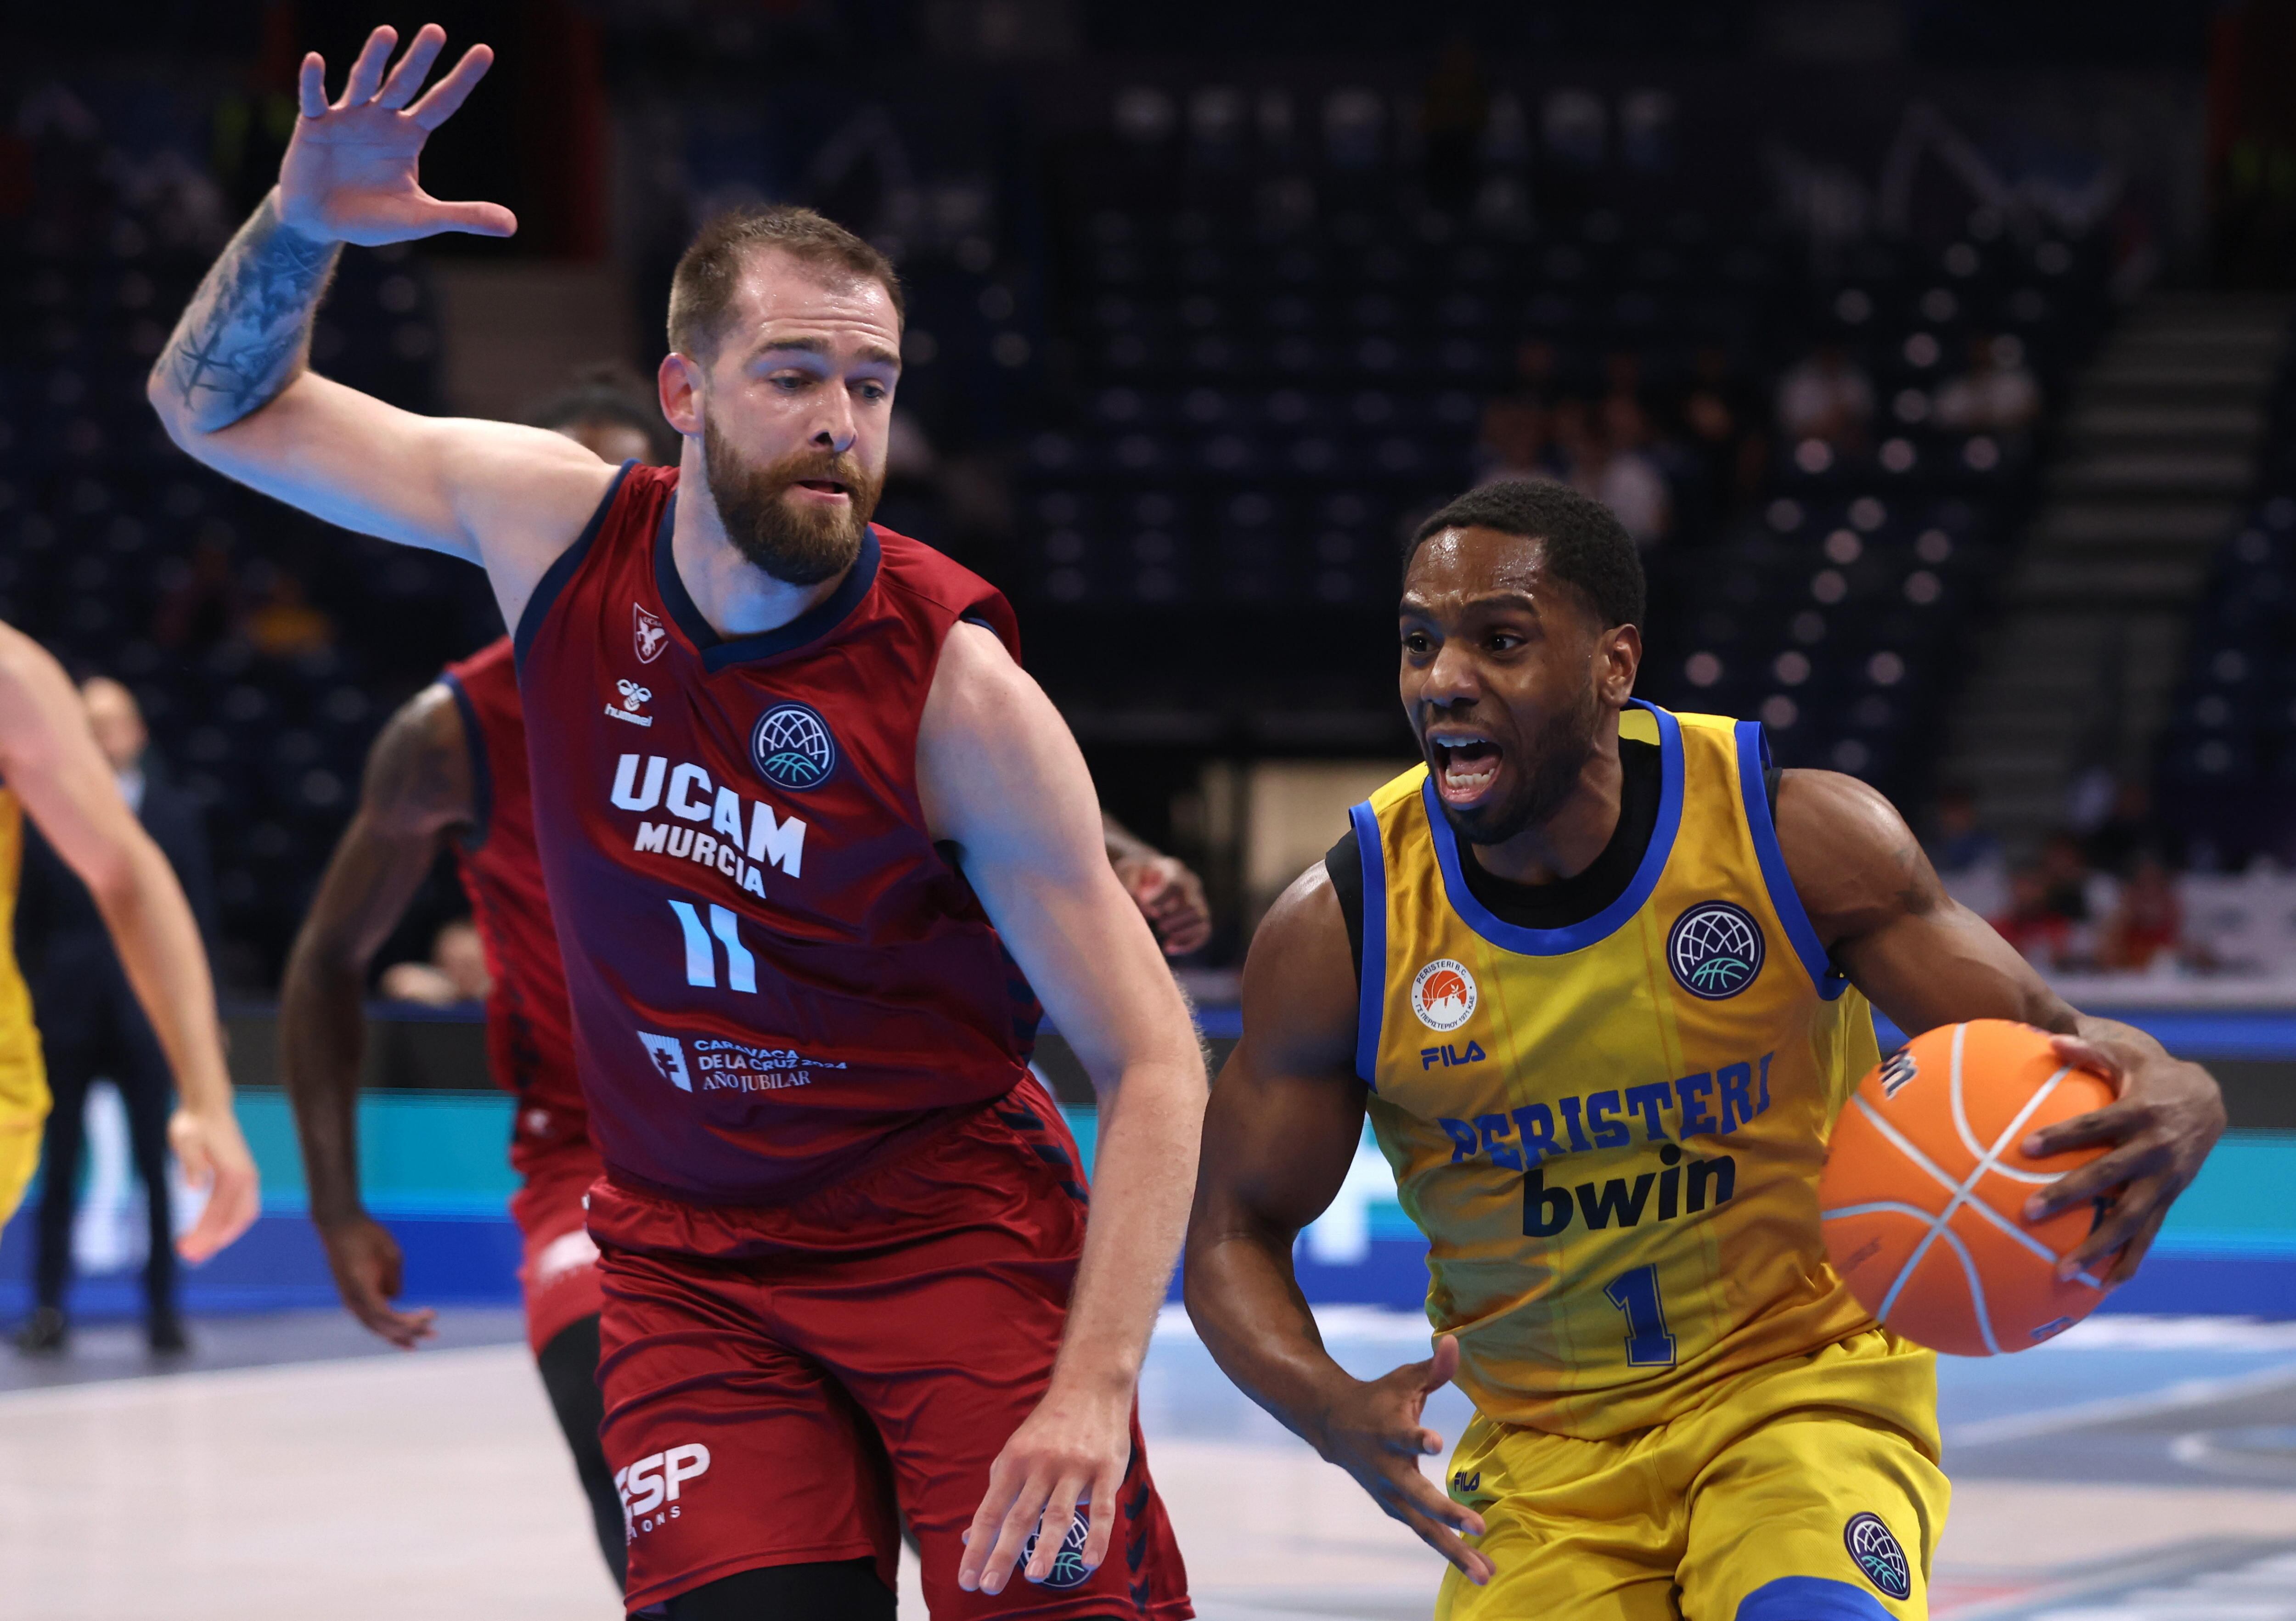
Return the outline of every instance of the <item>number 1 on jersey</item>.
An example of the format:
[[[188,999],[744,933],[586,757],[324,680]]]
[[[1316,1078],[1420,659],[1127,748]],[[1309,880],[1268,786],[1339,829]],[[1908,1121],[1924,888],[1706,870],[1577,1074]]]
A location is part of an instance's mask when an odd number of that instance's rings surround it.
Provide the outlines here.
[[[1669,1367],[1676,1363],[1676,1340],[1667,1329],[1660,1296],[1655,1265],[1643,1266],[1620,1275],[1605,1289],[1605,1298],[1624,1314],[1627,1323],[1627,1361],[1631,1367]]]

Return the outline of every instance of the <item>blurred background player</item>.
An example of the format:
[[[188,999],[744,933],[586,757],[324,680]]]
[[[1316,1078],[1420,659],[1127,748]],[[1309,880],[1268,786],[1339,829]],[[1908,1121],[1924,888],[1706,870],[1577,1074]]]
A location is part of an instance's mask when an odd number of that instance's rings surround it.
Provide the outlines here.
[[[2212,1077],[2130,1026],[2076,1012],[1980,919],[1951,900],[1889,802],[1846,774],[1772,771],[1759,724],[1675,714],[1631,699],[1641,658],[1645,583],[1632,537],[1606,507],[1549,484],[1488,484],[1429,517],[1405,553],[1398,687],[1425,759],[1354,809],[1349,833],[1289,889],[1255,938],[1243,987],[1244,1034],[1214,1092],[1187,1259],[1187,1305],[1210,1350],[1237,1383],[1449,1560],[1437,1617],[1620,1621],[1920,1621],[1946,1508],[1932,1355],[1878,1327],[1825,1263],[1816,1191],[1834,1113],[1878,1060],[1873,1008],[1915,1031],[1979,1018],[2017,1019],[2058,1033],[2057,1056],[2117,1081],[2117,1103],[2028,1136],[2030,1155],[2104,1142],[2112,1151],[2034,1194],[2028,1219],[2099,1199],[2097,1224],[2060,1273],[2128,1280],[2226,1123]],[[1429,1248],[1434,1355],[1375,1380],[1355,1379],[1325,1353],[1293,1273],[1293,1240],[1341,1189],[1368,1118]],[[1447,1494],[1418,1469],[1442,1439],[1419,1423],[1425,1397],[1455,1379],[1478,1409],[1451,1458]]]
[[[174,1087],[165,1053],[140,1005],[93,894],[44,838],[28,839],[17,945],[28,969],[54,1102],[45,1129],[45,1178],[37,1215],[35,1312],[17,1338],[20,1349],[60,1352],[70,1332],[66,1307],[89,1086],[98,1077],[111,1080],[125,1106],[133,1165],[144,1190],[149,1242],[144,1274],[147,1338],[153,1351],[180,1352],[187,1344],[178,1309],[172,1213],[166,1169]],[[204,949],[213,937],[212,880],[201,806],[150,759],[148,730],[134,696],[119,682],[97,676],[79,689],[93,734],[112,772],[120,797],[168,864],[188,902]]]
[[[487,998],[490,1072],[518,1098],[510,1154],[522,1185],[512,1202],[525,1251],[520,1273],[530,1347],[592,1507],[600,1545],[619,1582],[624,1573],[626,1543],[619,1498],[597,1436],[604,1414],[596,1380],[601,1298],[596,1249],[584,1229],[584,1195],[603,1172],[577,1079],[563,974],[536,849],[525,735],[507,637],[450,667],[387,721],[372,752],[357,811],[336,849],[290,958],[280,1010],[283,1077],[299,1128],[313,1216],[347,1308],[381,1337],[410,1349],[434,1333],[435,1312],[394,1308],[404,1279],[398,1243],[361,1206],[355,1114],[362,1058],[364,988],[373,955],[397,926],[443,847],[453,849],[473,920],[443,926],[432,964],[395,964],[400,998],[431,1003]],[[660,446],[641,429],[652,404],[606,374],[537,407],[534,419],[610,460],[652,461]],[[1110,822],[1106,839],[1119,875],[1175,952],[1200,944],[1210,927],[1196,875]]]
[[[0,623],[0,910],[7,927],[0,931],[0,1223],[14,1213],[38,1158],[49,1096],[30,996],[13,955],[13,913],[22,850],[23,818],[28,815],[87,888],[117,949],[123,973],[151,1019],[182,1097],[166,1134],[187,1180],[209,1194],[202,1216],[176,1248],[184,1259],[203,1261],[242,1233],[260,1209],[257,1172],[234,1117],[207,962],[192,912],[165,856],[129,811],[110,763],[92,733],[85,703],[54,659],[13,627]]]
[[[216,468],[336,521],[483,563],[515,640],[541,857],[562,943],[584,1095],[608,1175],[592,1186],[586,1226],[602,1248],[604,1447],[624,1489],[630,1609],[666,1603],[673,1621],[774,1613],[890,1617],[899,1524],[914,1527],[934,1612],[986,1616],[1017,1574],[1043,1617],[1186,1616],[1185,1577],[1137,1427],[1136,1383],[1184,1222],[1204,1096],[1200,1044],[1152,934],[1111,872],[1094,788],[1063,720],[1016,664],[1017,629],[1002,594],[935,552],[866,522],[882,483],[902,321],[898,280],[881,253],[808,209],[758,209],[720,217],[689,247],[674,278],[660,398],[683,441],[679,470],[612,469],[547,431],[402,413],[307,369],[312,317],[340,244],[514,228],[506,209],[432,200],[415,183],[416,156],[492,60],[480,45],[417,100],[445,36],[426,26],[393,65],[394,30],[373,31],[332,106],[314,53],[280,183],[205,280],[151,375],[148,394],[176,442]],[[1074,1143],[1026,1062],[1041,1000],[1094,1080],[1101,1117],[1089,1217]]]

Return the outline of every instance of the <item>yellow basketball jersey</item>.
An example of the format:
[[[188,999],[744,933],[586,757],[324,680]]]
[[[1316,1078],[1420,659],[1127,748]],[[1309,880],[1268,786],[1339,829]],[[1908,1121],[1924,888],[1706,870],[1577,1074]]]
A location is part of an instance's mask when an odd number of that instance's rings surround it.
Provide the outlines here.
[[[1821,1347],[1874,1325],[1826,1264],[1816,1191],[1833,1117],[1878,1057],[1869,1005],[1835,973],[1788,880],[1765,794],[1766,745],[1758,724],[1671,713],[1638,701],[1621,716],[1621,736],[1660,747],[1663,787],[1650,846],[1625,893],[1591,920],[1546,930],[1508,924],[1476,901],[1462,878],[1463,852],[1421,766],[1394,780],[1351,813],[1365,867],[1365,943],[1357,1056],[1376,1139],[1397,1176],[1399,1201],[1430,1241],[1430,1320],[1461,1340],[1461,1387],[1494,1420],[1594,1439],[1665,1422],[1733,1373]]]
[[[37,1162],[42,1125],[50,1104],[39,1039],[33,1022],[31,1000],[14,951],[14,916],[23,851],[21,806],[13,793],[0,786],[0,1222],[11,1214]]]

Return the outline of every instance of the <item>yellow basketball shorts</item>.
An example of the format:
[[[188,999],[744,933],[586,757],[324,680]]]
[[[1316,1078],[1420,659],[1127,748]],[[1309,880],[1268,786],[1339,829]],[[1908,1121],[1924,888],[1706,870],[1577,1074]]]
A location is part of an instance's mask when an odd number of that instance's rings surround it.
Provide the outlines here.
[[[1929,1568],[1946,1518],[1950,1488],[1938,1464],[1934,1356],[1878,1330],[1742,1374],[1719,1385],[1688,1412],[1659,1427],[1608,1440],[1587,1441],[1473,1418],[1453,1456],[1449,1494],[1486,1519],[1479,1546],[1496,1566],[1494,1579],[1479,1590],[1454,1568],[1445,1577],[1436,1621],[1926,1621]]]
[[[29,1052],[0,1052],[0,1225],[12,1216],[38,1165],[50,1097],[41,1057],[35,1040]]]

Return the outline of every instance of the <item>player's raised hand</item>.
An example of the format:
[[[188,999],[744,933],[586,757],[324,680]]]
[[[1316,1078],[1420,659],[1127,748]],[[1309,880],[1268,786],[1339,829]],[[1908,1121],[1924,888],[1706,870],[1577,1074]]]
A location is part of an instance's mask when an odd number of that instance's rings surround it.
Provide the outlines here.
[[[1189,867],[1170,855],[1118,857],[1113,864],[1118,878],[1153,929],[1167,956],[1186,955],[1203,946],[1211,934],[1211,917],[1201,880]]]
[[[1453,1502],[1442,1488],[1420,1471],[1419,1459],[1443,1452],[1444,1437],[1419,1423],[1427,1396],[1450,1381],[1458,1368],[1459,1350],[1455,1336],[1438,1336],[1429,1360],[1399,1367],[1380,1379],[1354,1383],[1328,1410],[1320,1434],[1308,1437],[1325,1458],[1351,1474],[1389,1516],[1402,1522],[1479,1586],[1488,1582],[1496,1568],[1481,1551],[1467,1546],[1461,1535],[1480,1535],[1486,1527],[1480,1515]]]
[[[168,1126],[169,1144],[189,1184],[207,1191],[208,1200],[197,1223],[176,1241],[179,1253],[193,1264],[202,1263],[242,1235],[261,1210],[258,1171],[227,1103],[217,1111],[205,1112],[187,1108],[176,1109]]]
[[[362,1211],[342,1220],[320,1224],[320,1232],[328,1260],[344,1305],[365,1327],[400,1348],[412,1349],[435,1334],[436,1312],[429,1307],[403,1312],[390,1304],[402,1289],[403,1259],[401,1249],[389,1231]]]
[[[447,42],[444,29],[431,23],[422,28],[393,67],[389,60],[398,36],[388,26],[376,28],[352,65],[341,96],[331,104],[325,96],[325,64],[317,52],[308,54],[300,66],[299,92],[300,115],[282,167],[277,209],[283,224],[314,241],[373,245],[418,239],[448,232],[508,237],[517,225],[510,210],[492,202],[444,202],[423,191],[418,178],[419,156],[429,135],[457,111],[494,60],[490,47],[475,44],[427,94],[414,98]]]

